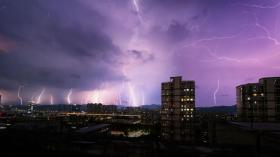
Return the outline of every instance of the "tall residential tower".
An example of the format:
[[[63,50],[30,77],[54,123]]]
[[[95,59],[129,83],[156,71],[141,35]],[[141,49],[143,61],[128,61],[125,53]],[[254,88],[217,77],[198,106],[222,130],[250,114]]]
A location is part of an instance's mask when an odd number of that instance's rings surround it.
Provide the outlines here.
[[[195,110],[195,81],[183,81],[181,75],[176,77],[171,77],[170,82],[166,82],[162,83],[161,88],[161,103],[162,101],[161,108],[161,134],[162,138],[166,140],[183,141],[191,141],[192,137],[193,127],[193,122]]]
[[[280,77],[268,77],[266,78],[261,78],[258,83],[250,83],[242,85],[236,87],[237,103],[237,114],[241,121],[271,121],[280,120]]]

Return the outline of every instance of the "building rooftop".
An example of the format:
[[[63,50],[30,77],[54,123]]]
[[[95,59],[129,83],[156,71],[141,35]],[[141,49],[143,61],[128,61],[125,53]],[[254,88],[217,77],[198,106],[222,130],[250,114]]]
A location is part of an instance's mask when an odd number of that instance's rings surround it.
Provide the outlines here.
[[[260,83],[245,83],[247,84],[243,84],[236,86],[239,87],[249,85],[256,85]]]
[[[258,80],[260,81],[259,82],[251,83],[242,84],[237,86],[238,87],[248,85],[253,85],[257,84],[261,81],[260,80],[267,79],[280,79],[280,77],[263,77]]]
[[[280,79],[280,77],[263,77],[258,80],[265,79]]]

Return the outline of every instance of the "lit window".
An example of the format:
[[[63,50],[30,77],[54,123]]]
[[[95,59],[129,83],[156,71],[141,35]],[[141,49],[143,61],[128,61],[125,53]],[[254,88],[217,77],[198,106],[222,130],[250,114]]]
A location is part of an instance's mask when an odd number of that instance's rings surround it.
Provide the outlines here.
[[[247,100],[251,100],[250,96],[249,98],[248,96]]]
[[[187,108],[187,111],[189,111],[189,108]]]
[[[264,96],[264,93],[259,94],[262,96]]]
[[[193,111],[193,108],[191,108],[191,111]]]
[[[257,96],[256,92],[255,94],[254,92],[253,96]]]

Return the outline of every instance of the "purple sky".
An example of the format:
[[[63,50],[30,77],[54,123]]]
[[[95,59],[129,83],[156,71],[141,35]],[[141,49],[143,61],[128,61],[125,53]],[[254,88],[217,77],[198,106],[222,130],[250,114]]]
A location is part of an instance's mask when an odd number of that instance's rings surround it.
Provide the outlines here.
[[[126,104],[134,106],[155,103],[160,104],[160,83],[168,81],[170,76],[181,75],[187,80],[196,80],[196,106],[235,105],[235,87],[240,84],[257,81],[260,77],[280,75],[280,0],[58,0],[0,0],[0,91],[6,103],[13,102],[20,103],[18,96],[19,86],[24,85],[19,93],[24,103],[31,100],[35,101],[41,104],[56,103],[74,103],[101,102],[107,104]]]

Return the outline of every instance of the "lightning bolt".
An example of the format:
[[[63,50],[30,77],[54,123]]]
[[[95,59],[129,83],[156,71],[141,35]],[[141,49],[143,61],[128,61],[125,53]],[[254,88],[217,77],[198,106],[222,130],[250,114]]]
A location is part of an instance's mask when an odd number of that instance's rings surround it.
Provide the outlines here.
[[[67,95],[67,101],[70,106],[71,103],[71,99],[72,91],[72,87],[69,91],[69,93]]]
[[[37,99],[36,104],[40,104],[41,102],[41,98],[45,91],[45,88],[43,88],[39,95]]]
[[[50,104],[53,105],[54,104],[53,100],[53,96],[51,94],[50,97]]]
[[[31,102],[34,103],[36,101],[34,99],[35,95],[33,94],[31,98]]]
[[[137,13],[138,12],[140,11],[138,3],[138,0],[132,0],[133,2],[133,4]]]
[[[139,24],[133,29],[133,33],[129,42],[128,41],[127,48],[130,49],[135,49],[135,47],[139,47],[139,42],[140,30],[142,27],[145,28],[147,26],[145,22],[142,17],[141,2],[141,0],[131,0],[131,4],[137,16],[137,17],[136,21],[138,18]],[[135,106],[139,105],[137,102],[135,90],[131,82],[131,81],[127,82],[126,82],[125,86],[128,92],[126,93],[125,94],[123,99],[127,101],[122,101],[122,98],[120,93],[118,96],[119,102],[117,103],[122,104],[129,102],[131,106]],[[125,71],[124,67],[123,66],[124,75],[128,77],[126,78],[129,78]],[[124,87],[124,82],[123,85]],[[123,90],[122,91],[123,93]]]
[[[17,96],[20,101],[20,105],[23,105],[23,100],[21,96],[20,97],[21,90],[24,86],[25,85],[20,85],[18,88],[18,95]]]
[[[94,90],[93,97],[93,103],[100,103],[100,93],[97,89],[95,92]]]
[[[140,22],[143,23],[143,19],[141,15],[141,12],[139,0],[132,0],[132,2],[134,9],[137,14],[137,16]]]
[[[132,83],[128,83],[128,87],[130,96],[130,100],[131,106],[137,106],[137,104],[134,90],[132,85],[130,84]]]
[[[273,5],[266,5],[252,4],[239,4],[239,5],[247,7],[255,8],[262,9],[274,9],[279,7],[280,6],[280,2],[277,3]]]
[[[0,105],[2,105],[2,101],[3,101],[4,94],[0,91],[0,97],[1,101],[0,99]]]
[[[232,62],[236,62],[238,63],[251,61],[255,63],[257,63],[261,61],[258,59],[253,58],[245,59],[240,59],[232,57],[225,56],[221,56],[217,55],[216,49],[211,49],[210,47],[203,45],[204,46],[200,46],[200,43],[208,41],[221,40],[234,38],[238,36],[238,34],[229,36],[216,37],[206,38],[200,39],[195,41],[190,44],[185,45],[184,47],[188,47],[201,48],[206,50],[209,54],[210,55],[216,59],[210,60],[201,60],[204,61],[216,61],[220,60]]]
[[[261,37],[251,38],[254,39],[266,39],[271,41],[276,45],[280,45],[280,43],[277,38],[276,38],[272,36],[270,31],[265,26],[261,25],[257,16],[255,15],[257,14],[253,14],[255,19],[255,26],[264,32],[265,36]]]
[[[184,47],[194,47],[199,44],[207,41],[221,40],[234,38],[238,35],[232,35],[228,36],[215,36],[213,37],[200,39],[193,42],[189,44],[184,45]]]
[[[216,53],[210,52],[210,56],[211,55],[217,59],[219,60],[223,60],[235,62],[239,62],[240,64],[241,60],[240,59],[232,58],[233,57],[222,56],[218,56]]]
[[[235,62],[239,63],[245,61],[245,60],[243,60],[231,57],[225,56],[218,56],[215,48],[214,50],[211,49],[207,46],[194,46],[197,48],[199,47],[205,49],[209,54],[210,55],[215,58],[212,60],[201,60],[204,61],[208,62],[215,61],[213,62],[220,60],[226,61]],[[252,60],[256,62],[258,61],[254,59],[248,59],[250,60],[246,60],[247,61]]]
[[[238,63],[243,61],[239,59],[226,56],[218,56],[216,50],[217,49],[212,50],[208,47],[206,46],[202,46],[200,47],[206,49],[209,54],[213,57],[216,59],[214,60],[223,60],[227,61],[238,62]]]
[[[217,105],[216,96],[217,92],[218,93],[220,86],[220,81],[218,79],[218,82],[216,90],[214,92],[213,96],[214,100],[214,104]]]

